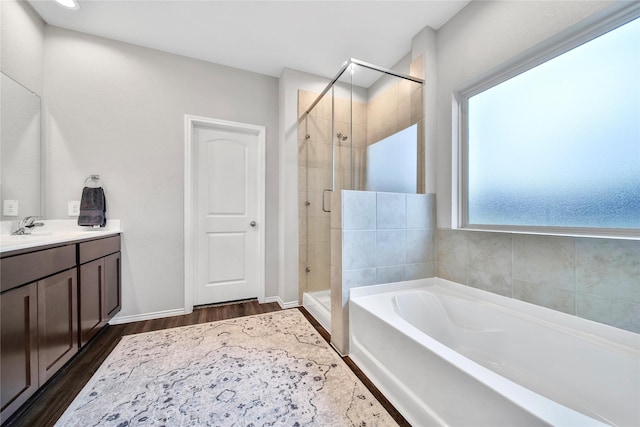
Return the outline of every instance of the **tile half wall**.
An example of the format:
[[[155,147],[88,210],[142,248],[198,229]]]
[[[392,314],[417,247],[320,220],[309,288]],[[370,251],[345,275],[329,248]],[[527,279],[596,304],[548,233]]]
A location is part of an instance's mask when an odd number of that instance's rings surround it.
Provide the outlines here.
[[[349,288],[431,277],[435,275],[436,243],[435,214],[435,195],[373,192],[344,190],[332,193],[331,240],[332,343],[345,355],[348,350],[348,304]]]

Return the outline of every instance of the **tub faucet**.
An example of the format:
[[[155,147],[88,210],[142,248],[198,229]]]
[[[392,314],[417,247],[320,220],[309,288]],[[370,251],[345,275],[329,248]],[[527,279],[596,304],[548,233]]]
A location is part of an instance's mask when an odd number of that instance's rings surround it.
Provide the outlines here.
[[[19,222],[18,229],[10,233],[13,235],[26,235],[31,234],[32,229],[35,227],[40,227],[45,225],[41,222],[35,222],[38,218],[34,216],[27,216]]]

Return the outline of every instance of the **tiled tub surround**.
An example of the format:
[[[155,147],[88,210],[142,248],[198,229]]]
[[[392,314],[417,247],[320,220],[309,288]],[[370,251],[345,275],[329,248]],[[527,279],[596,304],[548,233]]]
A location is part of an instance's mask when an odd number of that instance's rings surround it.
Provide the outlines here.
[[[331,299],[331,327],[332,343],[343,353],[348,352],[348,304],[349,290],[354,287],[431,277],[435,274],[435,194],[411,194],[353,191],[344,191],[332,193],[331,238]]]
[[[437,276],[460,283],[630,331],[640,333],[640,241],[634,240],[530,235],[443,229],[437,229]]]
[[[353,289],[350,295],[350,357],[405,417],[412,425],[493,426],[553,425],[558,426],[640,426],[640,378],[637,374],[640,361],[640,336],[634,333],[438,278],[425,279]]]

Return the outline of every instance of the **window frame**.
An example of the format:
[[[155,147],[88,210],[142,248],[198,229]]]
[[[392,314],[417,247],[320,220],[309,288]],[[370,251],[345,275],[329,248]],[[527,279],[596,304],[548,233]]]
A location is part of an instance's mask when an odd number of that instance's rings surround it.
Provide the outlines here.
[[[492,71],[484,75],[468,86],[454,93],[454,99],[457,104],[457,117],[453,116],[454,128],[457,121],[457,151],[453,149],[453,187],[457,194],[452,197],[457,206],[453,206],[455,228],[469,230],[538,234],[573,236],[583,236],[640,239],[640,228],[602,228],[580,227],[536,226],[482,224],[469,223],[468,189],[469,177],[468,171],[469,165],[468,104],[470,98],[540,65],[623,25],[640,18],[640,3],[633,3],[603,17],[599,14],[554,36],[508,61]]]

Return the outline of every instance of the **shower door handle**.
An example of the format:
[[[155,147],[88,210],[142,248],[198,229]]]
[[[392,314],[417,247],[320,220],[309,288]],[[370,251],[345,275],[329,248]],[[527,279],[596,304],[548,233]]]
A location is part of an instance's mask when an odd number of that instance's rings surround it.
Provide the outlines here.
[[[322,208],[323,212],[327,212],[327,213],[331,212],[331,209],[327,210],[325,206],[325,198],[326,200],[325,193],[328,192],[333,192],[333,188],[326,188],[328,189],[324,189],[322,195]]]

